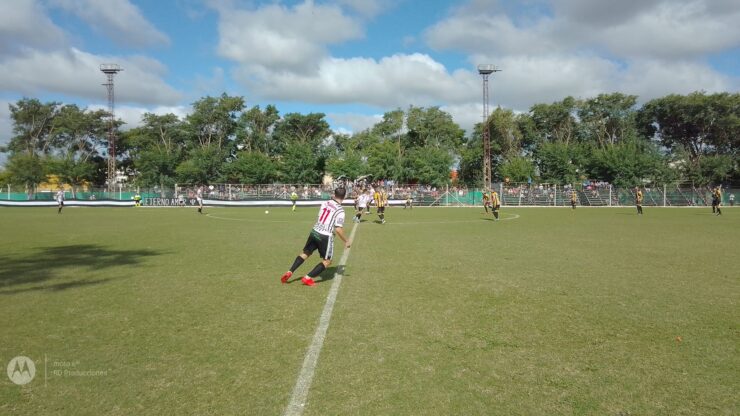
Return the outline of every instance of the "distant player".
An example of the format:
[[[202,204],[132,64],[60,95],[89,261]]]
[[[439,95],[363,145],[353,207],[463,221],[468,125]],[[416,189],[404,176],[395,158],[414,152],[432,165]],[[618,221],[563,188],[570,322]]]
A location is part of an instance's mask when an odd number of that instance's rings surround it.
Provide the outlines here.
[[[388,196],[384,188],[379,188],[375,193],[373,198],[376,206],[377,207],[377,211],[381,224],[386,224],[384,212],[388,202]]]
[[[494,190],[492,190],[491,193],[491,202],[492,212],[497,222],[499,220],[500,200],[498,193]]]
[[[292,211],[295,211],[296,209],[296,203],[298,199],[298,195],[295,191],[292,191],[290,197],[292,204]]]
[[[363,190],[356,199],[356,203],[355,208],[356,212],[352,222],[358,223],[362,222],[361,221],[361,217],[363,213],[367,208],[367,206],[371,198],[367,191]]]
[[[491,207],[491,203],[489,194],[488,190],[484,190],[482,197],[483,199],[483,204],[486,215],[488,212],[488,208]]]
[[[635,187],[635,202],[637,209],[638,215],[642,215],[643,214],[642,205],[643,198],[643,194],[639,187]]]
[[[366,214],[372,214],[370,208],[371,205],[374,201],[375,189],[371,186],[367,191],[370,196],[370,198],[367,205]]]
[[[574,209],[575,211],[578,200],[577,193],[575,189],[574,188],[571,192],[571,204],[573,211]]]
[[[412,194],[410,193],[408,193],[406,197],[404,208],[405,209],[407,208],[412,209],[413,207],[413,203]]]
[[[196,196],[196,200],[198,204],[198,213],[202,214],[203,204],[203,187],[201,186],[197,188]]]
[[[732,194],[730,194],[728,198],[729,198],[730,206],[734,208],[735,196],[733,192]]]
[[[61,214],[62,210],[64,206],[64,191],[61,189],[59,189],[56,194],[55,197],[58,204],[58,214]]]
[[[716,212],[716,215],[722,215],[721,210],[721,205],[722,195],[720,187],[715,187],[712,194],[712,204],[713,212]]]
[[[140,207],[141,206],[141,202],[142,198],[140,194],[137,192],[134,196],[135,205],[136,207]]]
[[[314,251],[318,250],[322,260],[305,276],[301,280],[304,285],[311,286],[315,286],[314,278],[323,272],[331,263],[333,255],[334,233],[336,233],[345,244],[345,248],[350,248],[350,243],[343,230],[345,215],[344,210],[341,204],[346,194],[346,188],[336,188],[332,199],[322,203],[319,211],[317,220],[308,238],[301,254],[298,255],[290,269],[281,278],[281,283],[287,283],[295,271]]]

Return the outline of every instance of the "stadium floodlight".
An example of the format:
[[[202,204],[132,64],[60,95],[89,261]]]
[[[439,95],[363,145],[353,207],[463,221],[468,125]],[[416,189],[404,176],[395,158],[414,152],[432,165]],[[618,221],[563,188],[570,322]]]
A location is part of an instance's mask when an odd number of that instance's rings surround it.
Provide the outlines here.
[[[106,86],[108,98],[109,119],[108,140],[108,156],[107,177],[109,193],[114,191],[114,184],[117,180],[116,167],[116,153],[115,120],[114,109],[115,105],[114,92],[114,76],[119,72],[123,70],[118,64],[109,64],[100,64],[100,71],[105,74],[107,78],[107,82],[101,85]]]
[[[478,71],[483,79],[483,145],[484,149],[483,178],[483,186],[485,190],[490,189],[492,180],[491,167],[490,134],[488,122],[489,112],[488,105],[489,101],[488,84],[488,78],[492,73],[501,71],[497,66],[490,64],[480,64],[478,67]]]

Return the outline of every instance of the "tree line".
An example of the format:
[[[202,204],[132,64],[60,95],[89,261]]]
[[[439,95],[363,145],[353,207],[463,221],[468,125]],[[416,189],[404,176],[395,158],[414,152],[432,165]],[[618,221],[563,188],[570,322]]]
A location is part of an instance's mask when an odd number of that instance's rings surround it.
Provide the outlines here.
[[[471,186],[482,186],[483,151],[482,140],[483,128],[490,129],[493,180],[534,181],[563,184],[589,178],[605,180],[619,186],[686,181],[700,184],[738,182],[738,141],[740,137],[740,94],[698,92],[686,95],[668,95],[637,106],[637,96],[613,93],[586,99],[566,98],[555,103],[534,105],[524,114],[497,107],[484,124],[479,122],[468,136],[449,114],[437,107],[413,107],[389,111],[372,127],[349,135],[332,131],[323,113],[289,113],[282,115],[274,105],[246,107],[244,97],[224,95],[198,99],[187,116],[144,114],[139,126],[122,132],[122,121],[115,120],[117,165],[129,175],[134,184],[144,187],[172,187],[175,183],[188,184],[215,183],[319,183],[325,174],[353,179],[363,175],[406,183],[420,183],[440,186],[450,183],[450,169],[458,170],[457,182]],[[2,151],[8,154],[6,166],[0,174],[0,182],[34,187],[51,174],[74,187],[86,183],[105,186],[109,112],[83,109],[76,105],[25,98],[9,105],[14,135]]]

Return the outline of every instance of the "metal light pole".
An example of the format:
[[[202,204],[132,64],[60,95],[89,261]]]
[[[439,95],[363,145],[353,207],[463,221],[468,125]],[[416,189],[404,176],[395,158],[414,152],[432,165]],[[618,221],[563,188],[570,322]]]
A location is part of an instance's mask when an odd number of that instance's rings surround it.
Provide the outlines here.
[[[118,64],[102,64],[99,69],[107,76],[107,83],[101,84],[107,88],[108,97],[109,117],[108,144],[108,159],[107,174],[108,188],[109,192],[115,191],[116,173],[116,153],[115,120],[114,109],[115,105],[114,92],[114,76],[123,69]]]
[[[482,64],[478,66],[478,71],[483,79],[483,140],[484,154],[483,171],[483,185],[485,190],[490,189],[492,180],[491,165],[490,135],[488,118],[489,114],[488,103],[489,105],[488,80],[490,73],[502,71],[495,66],[490,64]]]

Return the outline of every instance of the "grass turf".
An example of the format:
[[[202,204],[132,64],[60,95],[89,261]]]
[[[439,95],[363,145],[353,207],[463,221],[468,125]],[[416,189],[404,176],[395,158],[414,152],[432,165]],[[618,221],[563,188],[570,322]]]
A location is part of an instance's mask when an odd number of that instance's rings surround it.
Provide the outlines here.
[[[640,218],[630,209],[503,209],[503,221],[493,222],[478,209],[391,209],[385,225],[376,224],[373,214],[359,227],[309,395],[305,415],[352,414],[615,414],[715,415],[739,413],[738,349],[740,218],[732,208],[716,218],[706,209],[650,209]],[[326,281],[314,288],[277,281],[303,246],[317,209],[271,208],[268,216],[263,209],[206,208],[207,217],[192,209],[68,208],[59,216],[54,208],[10,208],[0,210],[0,314],[4,322],[0,339],[0,359],[4,366],[18,354],[34,359],[37,377],[28,385],[16,386],[5,376],[0,384],[0,414],[280,414],[285,408],[328,293],[335,265],[321,275]],[[306,273],[318,260],[313,256],[297,272]]]

